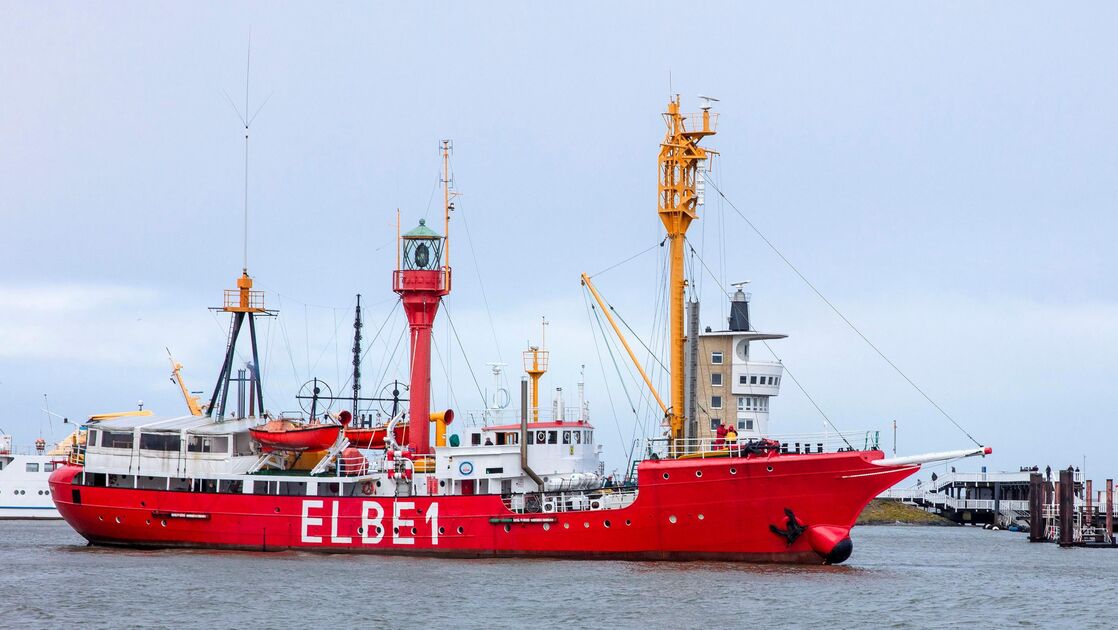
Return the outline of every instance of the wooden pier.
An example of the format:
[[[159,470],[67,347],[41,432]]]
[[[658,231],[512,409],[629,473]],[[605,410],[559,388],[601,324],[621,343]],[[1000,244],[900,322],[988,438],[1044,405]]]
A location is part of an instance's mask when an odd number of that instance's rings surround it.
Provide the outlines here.
[[[1114,488],[1113,480],[1107,478],[1104,491],[1095,492],[1092,481],[1088,480],[1082,486],[1082,494],[1078,490],[1075,481],[1075,471],[1070,468],[1059,472],[1059,479],[1054,482],[1037,472],[1030,475],[1029,486],[1030,496],[1029,537],[1030,542],[1056,542],[1062,547],[1089,547],[1118,548],[1115,535]]]

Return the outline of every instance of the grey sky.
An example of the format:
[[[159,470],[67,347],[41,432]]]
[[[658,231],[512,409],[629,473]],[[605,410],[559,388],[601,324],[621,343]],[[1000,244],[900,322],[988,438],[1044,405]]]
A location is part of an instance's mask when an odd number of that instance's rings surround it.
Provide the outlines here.
[[[487,361],[513,362],[545,313],[554,350],[550,385],[573,390],[579,363],[586,363],[592,409],[613,466],[633,423],[614,380],[617,430],[588,325],[577,274],[601,270],[658,242],[661,228],[655,214],[656,150],[664,129],[659,116],[672,89],[694,110],[699,92],[721,98],[716,180],[729,197],[852,320],[950,413],[997,452],[989,466],[1087,464],[1091,476],[1112,475],[1118,345],[1116,177],[1115,8],[1111,4],[939,3],[933,5],[632,3],[315,5],[311,4],[2,3],[0,7],[0,379],[1,428],[28,444],[39,432],[43,392],[50,393],[52,408],[71,417],[131,407],[141,398],[160,414],[184,409],[166,374],[165,345],[186,365],[191,387],[208,390],[219,366],[225,323],[208,313],[240,270],[241,134],[223,91],[243,103],[245,46],[252,33],[252,104],[272,96],[256,121],[252,140],[250,269],[284,322],[266,330],[268,391],[282,409],[301,381],[314,373],[333,381],[345,368],[352,294],[365,294],[369,336],[388,313],[396,207],[408,226],[437,208],[438,139],[453,137],[455,181],[463,194],[452,230],[457,285],[448,306],[482,386]],[[773,346],[841,428],[885,428],[896,417],[904,453],[966,446],[966,440],[858,340],[713,193],[692,240],[726,282],[751,278],[756,325],[792,335]],[[658,253],[650,253],[600,277],[600,288],[640,331],[651,326]],[[789,383],[771,407],[774,432],[816,431],[820,416]],[[460,352],[448,360],[459,408],[481,404]],[[703,324],[718,326],[724,306],[715,282],[705,278]],[[365,373],[392,376],[377,345]],[[441,367],[435,366],[436,404],[448,404]],[[498,352],[477,280],[481,275],[492,312]],[[436,335],[443,353],[455,346],[444,326]],[[725,264],[717,247],[724,226]],[[389,348],[400,332],[388,326]]]

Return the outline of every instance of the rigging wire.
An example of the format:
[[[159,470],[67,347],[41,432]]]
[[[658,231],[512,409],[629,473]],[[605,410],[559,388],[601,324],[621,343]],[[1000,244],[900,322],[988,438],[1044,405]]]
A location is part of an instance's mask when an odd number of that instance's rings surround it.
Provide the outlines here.
[[[761,340],[762,343],[782,365],[785,374],[790,377],[797,387],[811,403],[821,415],[826,423],[833,429],[850,449],[854,450],[851,444],[844,435],[831,420],[816,401],[807,391],[779,356],[776,354],[765,340]]]
[[[503,359],[500,347],[498,336],[496,332],[491,309],[488,301],[487,294],[483,280],[469,228],[466,213],[462,211],[460,201],[457,209],[461,218],[474,265],[475,272],[477,276],[480,290],[486,310],[489,323],[494,342],[494,346],[497,351],[499,361],[503,363]]]
[[[820,291],[754,224],[723,192],[720,187],[708,181],[708,183],[718,194],[786,265],[853,331],[868,345],[895,371],[942,415],[969,439],[978,446],[984,446],[976,439],[909,377],[874,344],[829,300]]]
[[[846,438],[842,436],[842,432],[835,425],[819,405],[815,401],[811,394],[809,394],[802,383],[800,383],[788,368],[780,358],[773,350],[765,340],[760,340],[767,348],[769,352],[775,356],[777,361],[784,366],[784,370],[788,372],[788,376],[792,376],[792,380],[796,385],[799,390],[803,392],[808,401],[815,405],[815,409],[819,412],[819,416],[823,416],[823,421],[831,425],[831,428],[833,428],[845,442]],[[717,282],[718,278],[714,277],[714,273],[707,265],[707,261],[703,260],[702,257],[695,253],[694,249],[689,242],[688,247],[691,247],[691,255],[698,259],[700,264],[702,265],[703,269],[707,269],[707,273]],[[723,289],[720,290],[729,297],[730,293]],[[850,442],[846,442],[846,446],[850,446]]]
[[[596,305],[590,304],[584,293],[584,303],[587,308],[588,319],[590,319],[592,324],[596,322],[618,377],[621,386],[634,416],[634,427],[640,422],[637,409],[627,388],[619,366],[600,317]],[[626,448],[624,437],[621,432],[620,425],[615,412],[614,419],[623,447],[628,449],[627,460],[627,471],[631,464],[632,458],[635,452],[635,438]],[[599,360],[599,364],[603,374],[603,382],[607,383],[606,387],[611,403],[611,409],[615,409],[611,391],[608,386],[608,381],[597,340],[597,335],[593,335],[596,350]]]
[[[593,278],[599,275],[603,274],[627,263],[654,249],[659,246],[663,246],[667,239],[667,237],[664,239],[657,243],[652,245],[645,249],[613,265],[593,274],[589,274],[589,277]]]
[[[483,408],[486,404],[485,395],[477,379],[473,369],[457,331],[454,325],[448,308],[445,301],[443,305],[446,312],[448,322],[461,351],[472,379],[479,394]]]

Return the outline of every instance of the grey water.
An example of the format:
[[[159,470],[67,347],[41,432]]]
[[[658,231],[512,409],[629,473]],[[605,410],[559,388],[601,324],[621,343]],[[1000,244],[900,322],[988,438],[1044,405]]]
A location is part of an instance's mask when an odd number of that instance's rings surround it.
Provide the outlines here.
[[[0,628],[44,628],[72,624],[90,627],[322,628],[327,627],[416,628],[678,628],[711,627],[939,628],[966,624],[980,627],[1107,628],[1118,626],[1118,550],[1061,549],[1051,544],[1029,544],[1024,534],[974,528],[883,526],[854,529],[855,555],[841,567],[549,560],[449,560],[375,556],[161,550],[145,551],[90,547],[63,522],[0,521]]]

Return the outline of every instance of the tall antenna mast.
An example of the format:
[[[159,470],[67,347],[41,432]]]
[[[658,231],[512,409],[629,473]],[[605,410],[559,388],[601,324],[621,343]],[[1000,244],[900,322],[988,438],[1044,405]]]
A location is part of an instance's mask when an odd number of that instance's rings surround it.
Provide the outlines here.
[[[244,149],[244,194],[243,257],[243,271],[247,273],[248,227],[248,184],[249,162],[249,135],[250,121],[248,117],[249,107],[249,93],[251,58],[251,35],[246,55],[245,107],[245,114],[242,118],[244,125],[244,136],[245,140]]]
[[[449,156],[453,149],[453,141],[450,139],[442,139],[440,150],[443,162],[443,171],[441,181],[443,185],[444,199],[444,250],[443,254],[444,260],[444,266],[450,268],[449,247],[449,227],[450,213],[454,208],[451,198],[458,196],[458,192],[451,192],[450,187],[452,182],[449,173]]]
[[[356,419],[358,412],[360,389],[360,379],[361,375],[360,371],[361,355],[362,329],[363,325],[361,313],[361,295],[357,293],[357,301],[355,310],[353,357],[352,361],[353,369],[353,381],[352,392],[353,390],[352,411],[353,417]]]

